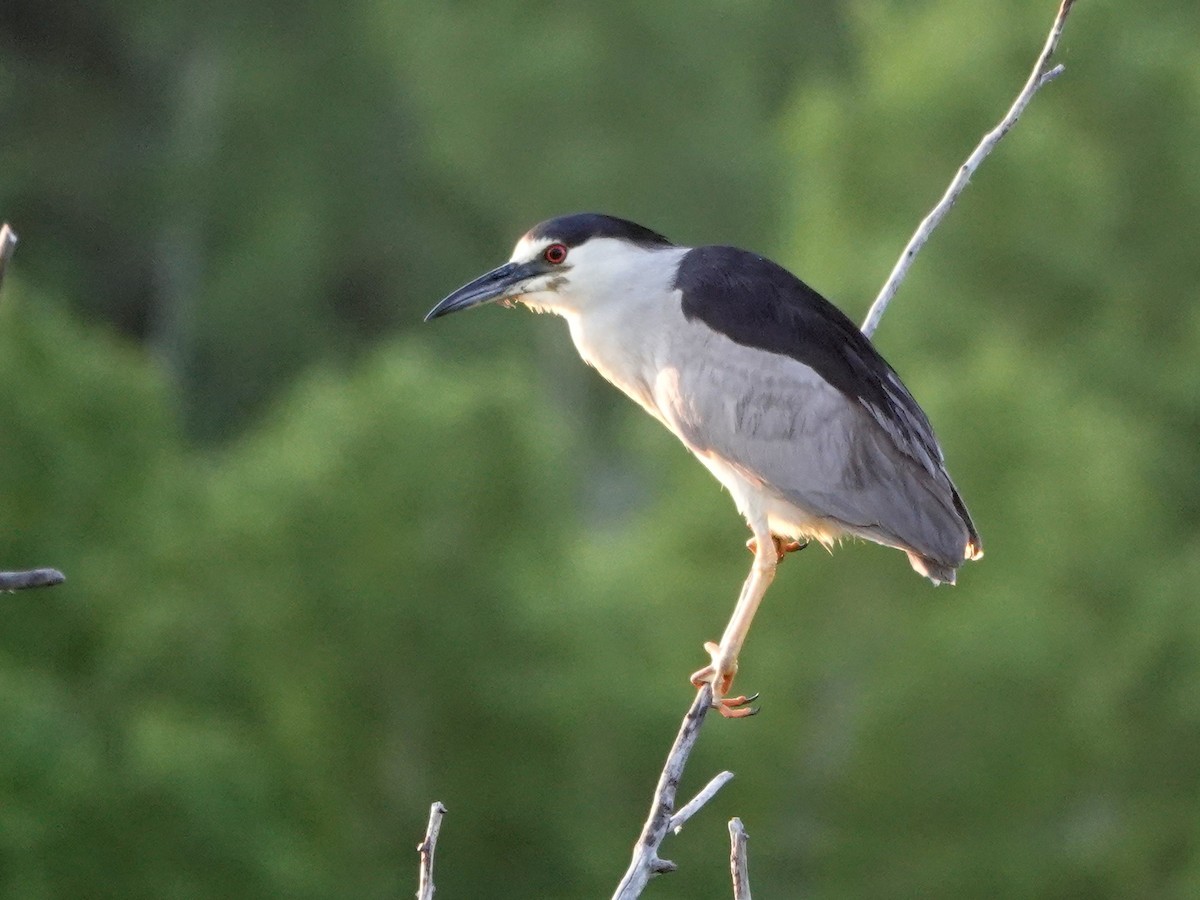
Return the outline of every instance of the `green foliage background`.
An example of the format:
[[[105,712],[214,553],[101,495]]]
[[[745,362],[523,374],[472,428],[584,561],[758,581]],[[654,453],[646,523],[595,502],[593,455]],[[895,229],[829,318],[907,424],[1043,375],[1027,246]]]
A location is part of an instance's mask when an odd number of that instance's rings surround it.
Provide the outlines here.
[[[15,897],[398,897],[415,888],[415,846],[432,799],[450,807],[439,851],[440,897],[604,897],[621,873],[706,640],[719,633],[745,571],[744,530],[726,496],[675,442],[575,359],[560,322],[490,310],[422,328],[419,316],[446,291],[506,257],[517,234],[546,215],[595,208],[643,221],[682,242],[734,242],[778,257],[859,319],[913,227],[1022,81],[1053,15],[1053,3],[886,2],[440,3],[40,3],[6,0],[0,12],[0,212],[23,236],[0,303],[0,565],[62,567],[66,586],[2,598],[0,637],[0,895]],[[764,693],[761,717],[707,727],[683,791],[728,766],[739,776],[666,850],[682,867],[646,896],[726,897],[724,819],[737,814],[748,824],[755,891],[771,897],[1193,897],[1200,893],[1200,320],[1195,223],[1200,216],[1200,8],[1180,0],[1134,5],[1079,2],[1060,49],[1068,72],[1040,95],[923,253],[876,338],[933,418],[989,551],[952,589],[930,590],[899,554],[864,545],[804,553],[784,566],[747,645],[738,685]]]

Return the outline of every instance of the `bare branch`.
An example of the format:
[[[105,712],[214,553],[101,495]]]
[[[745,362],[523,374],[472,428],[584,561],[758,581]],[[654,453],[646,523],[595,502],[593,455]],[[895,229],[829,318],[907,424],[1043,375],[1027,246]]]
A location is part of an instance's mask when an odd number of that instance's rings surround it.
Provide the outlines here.
[[[703,685],[681,723],[680,730],[669,753],[657,785],[648,818],[636,843],[630,865],[613,896],[613,900],[631,900],[638,897],[652,876],[676,869],[676,864],[658,857],[658,850],[672,825],[674,807],[679,781],[712,701],[711,685]],[[713,788],[711,783],[700,793],[710,799],[720,787]]]
[[[916,255],[960,195],[981,163],[1015,124],[1038,89],[1058,76],[1064,70],[1061,65],[1049,68],[1049,61],[1056,48],[1068,15],[1076,0],[1063,0],[1043,48],[1027,81],[1008,111],[996,127],[986,134],[957,172],[941,199],[922,221],[904,249],[883,287],[872,305],[862,326],[863,333],[869,337],[873,334]]]
[[[733,884],[734,900],[751,900],[748,868],[747,847],[748,836],[740,819],[735,816],[728,824],[731,844],[730,861],[731,873]]]
[[[690,801],[671,817],[668,823],[668,829],[675,834],[679,834],[686,823],[692,817],[722,788],[735,776],[733,772],[726,770],[716,776]]]
[[[25,571],[0,572],[0,592],[11,592],[17,590],[58,585],[65,581],[65,576],[57,569],[43,568]],[[12,256],[18,241],[17,235],[8,224],[4,223],[0,228],[0,285],[2,283],[7,265]]]
[[[18,239],[16,234],[8,224],[4,223],[0,228],[0,283],[2,283],[7,265],[15,249]]]
[[[425,835],[421,843],[417,847],[420,857],[419,885],[416,897],[420,900],[433,900],[435,889],[433,877],[434,856],[442,819],[447,811],[444,805],[439,801],[435,801],[431,806],[429,820]]]
[[[9,592],[25,589],[58,585],[66,581],[63,573],[55,569],[46,568],[24,571],[0,572],[0,591]]]

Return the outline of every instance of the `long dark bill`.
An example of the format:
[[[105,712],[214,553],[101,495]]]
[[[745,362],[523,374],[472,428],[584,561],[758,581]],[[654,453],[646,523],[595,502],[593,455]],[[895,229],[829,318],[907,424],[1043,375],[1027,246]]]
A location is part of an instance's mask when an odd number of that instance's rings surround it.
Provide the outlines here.
[[[536,261],[522,263],[507,263],[479,277],[450,294],[438,303],[424,318],[426,322],[453,313],[519,294],[519,286],[532,277],[542,272]]]

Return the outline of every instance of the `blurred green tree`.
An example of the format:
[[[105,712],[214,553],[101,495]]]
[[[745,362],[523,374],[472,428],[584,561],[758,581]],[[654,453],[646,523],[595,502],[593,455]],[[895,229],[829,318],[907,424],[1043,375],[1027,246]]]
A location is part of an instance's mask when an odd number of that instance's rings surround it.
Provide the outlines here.
[[[503,6],[445,4],[182,7],[124,2],[42,8],[17,0],[0,7],[0,107],[6,113],[0,197],[27,237],[0,309],[0,542],[6,565],[59,564],[72,579],[56,591],[7,598],[0,640],[0,894],[23,897],[397,896],[415,883],[415,844],[431,799],[448,803],[437,882],[447,896],[596,897],[618,878],[706,640],[717,636],[745,570],[744,531],[727,497],[660,428],[571,359],[559,323],[483,311],[450,329],[383,342],[352,363],[348,351],[417,317],[445,289],[499,256],[525,223],[573,207],[609,207],[689,240],[731,241],[771,253],[860,317],[910,230],[1017,87],[1051,11],[1029,0],[981,16],[966,3],[858,3],[844,33],[822,5]],[[929,591],[898,554],[863,546],[807,551],[785,565],[746,648],[740,683],[765,693],[762,717],[706,731],[688,777],[732,766],[740,777],[667,849],[682,869],[651,888],[664,896],[722,896],[727,814],[747,821],[756,890],[779,896],[1193,896],[1200,885],[1198,731],[1200,524],[1197,264],[1190,243],[1200,186],[1189,160],[1200,121],[1195,7],[1164,2],[1153,11],[1081,4],[1061,48],[1068,74],[1043,93],[928,246],[876,337],[932,416],[989,551],[954,590]],[[189,437],[238,432],[229,443],[197,447]]]
[[[29,0],[11,0],[0,9],[0,110],[9,140],[0,148],[0,168],[18,175],[0,186],[0,206],[25,234],[40,236],[22,254],[22,265],[84,312],[152,345],[172,374],[189,434],[208,439],[231,436],[261,413],[276,392],[313,361],[345,360],[381,337],[418,324],[423,310],[469,268],[495,257],[519,230],[566,207],[597,207],[641,215],[672,208],[663,228],[765,235],[773,218],[780,170],[767,137],[794,73],[837,56],[835,5],[825,0],[803,6],[772,0],[750,17],[719,2],[557,8],[431,3],[243,3],[220,0],[204,8],[114,0],[49,8]]]

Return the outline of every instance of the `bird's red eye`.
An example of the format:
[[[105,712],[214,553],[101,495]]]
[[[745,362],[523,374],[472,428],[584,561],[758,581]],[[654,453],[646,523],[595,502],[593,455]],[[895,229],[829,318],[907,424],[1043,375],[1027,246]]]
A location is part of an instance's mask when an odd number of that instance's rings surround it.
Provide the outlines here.
[[[558,265],[564,262],[568,253],[568,249],[563,243],[553,243],[546,247],[542,255],[546,261],[554,265]]]

